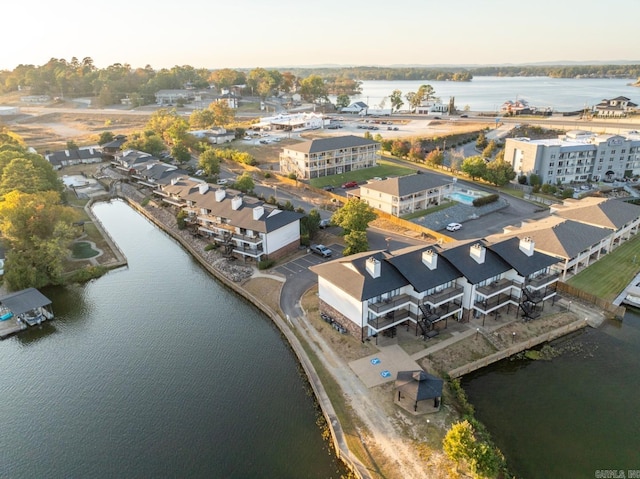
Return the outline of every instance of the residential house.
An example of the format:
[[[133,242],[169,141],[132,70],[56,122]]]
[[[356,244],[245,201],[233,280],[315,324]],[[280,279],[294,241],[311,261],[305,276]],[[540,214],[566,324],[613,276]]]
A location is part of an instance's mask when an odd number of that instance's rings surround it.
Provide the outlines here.
[[[122,147],[127,140],[126,135],[116,135],[112,141],[105,143],[102,147],[103,153],[106,160],[112,160],[121,153]]]
[[[556,184],[583,183],[593,181],[610,181],[640,175],[640,134],[633,132],[622,135],[597,135],[590,132],[575,130],[553,139],[531,140],[527,138],[507,138],[505,146],[504,160],[511,164],[515,172],[519,175],[529,176],[533,174],[538,175],[543,183]]]
[[[282,174],[287,175],[293,173],[300,179],[309,179],[326,176],[345,173],[355,170],[375,166],[379,157],[378,153],[379,143],[368,139],[351,135],[345,136],[316,139],[285,147],[280,154],[280,170]]]
[[[45,159],[51,164],[54,169],[58,170],[64,167],[82,164],[86,164],[99,163],[103,161],[103,157],[102,150],[98,148],[90,147],[88,148],[84,148],[61,150],[48,153],[45,154]]]
[[[358,114],[363,111],[366,111],[369,107],[366,103],[359,101],[353,103],[346,107],[343,107],[340,111],[343,113],[354,113]]]
[[[148,153],[129,149],[131,150],[126,150],[112,160],[111,164],[117,169],[126,173],[134,173],[137,171],[147,167],[146,165],[150,163],[153,164],[159,161],[158,159]]]
[[[635,111],[635,109],[638,105],[630,101],[630,99],[624,96],[620,96],[612,99],[604,99],[594,107],[595,114],[600,117],[623,117],[630,113]]]
[[[194,99],[195,95],[193,90],[187,89],[166,89],[157,91],[155,94],[156,102],[159,105],[172,105],[179,100],[185,101],[189,101]]]
[[[246,261],[251,260],[277,259],[298,249],[300,242],[300,222],[301,214],[291,211],[283,211],[268,205],[260,200],[191,179],[173,178],[169,184],[158,185],[154,193],[160,197],[162,201],[186,212],[187,216],[186,220],[194,232],[220,245],[226,255],[242,258]]]
[[[204,130],[189,131],[189,134],[203,140],[205,140],[209,143],[214,144],[222,144],[232,142],[235,138],[235,133],[228,131],[222,127],[221,127]]]
[[[500,110],[501,113],[509,115],[514,115],[529,114],[535,111],[535,108],[530,107],[527,101],[522,99],[517,99],[514,101],[508,100],[501,105]]]
[[[453,190],[454,183],[450,177],[429,173],[423,173],[369,182],[350,194],[358,196],[372,207],[395,216],[400,216],[418,211],[425,210],[430,207],[439,205]]]

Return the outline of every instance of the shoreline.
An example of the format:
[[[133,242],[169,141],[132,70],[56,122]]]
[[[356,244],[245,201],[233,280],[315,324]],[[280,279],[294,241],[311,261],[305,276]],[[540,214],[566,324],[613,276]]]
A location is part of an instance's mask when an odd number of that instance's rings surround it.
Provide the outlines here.
[[[354,454],[347,444],[347,434],[343,429],[337,414],[318,372],[312,362],[310,355],[320,356],[331,349],[331,345],[321,344],[324,340],[321,335],[308,320],[308,313],[303,309],[303,317],[290,318],[275,310],[244,287],[246,280],[268,276],[252,267],[244,267],[254,272],[240,280],[233,280],[226,276],[224,271],[217,269],[215,265],[220,258],[217,253],[200,251],[187,236],[192,234],[171,225],[168,218],[163,219],[161,215],[154,215],[154,210],[168,214],[167,210],[158,206],[152,201],[146,206],[142,206],[141,201],[147,197],[131,185],[120,183],[117,198],[125,202],[174,239],[202,265],[209,273],[232,291],[252,303],[272,320],[296,356],[314,393],[315,397],[329,429],[336,457],[358,477],[365,478],[378,477],[378,473],[372,476],[368,468]],[[368,417],[373,411],[358,403],[358,410],[365,414],[349,413],[365,425],[366,438],[361,437],[358,431],[359,440],[367,451],[370,443],[379,448],[381,457],[370,456],[376,468],[379,461],[400,461],[403,452],[417,454],[413,447],[416,443],[416,438],[404,432],[398,432],[393,420],[396,419],[386,411],[381,419]],[[365,386],[350,383],[359,379],[355,376],[348,376],[349,367],[345,361],[342,367],[347,371],[339,378],[329,365],[335,358],[327,358],[319,357],[325,370],[337,383],[346,405],[350,406],[350,400],[361,399],[364,394],[379,394],[379,391],[371,391]],[[585,305],[584,312],[602,314],[593,307]],[[481,364],[484,358],[476,362],[482,367],[487,364]],[[441,425],[446,432],[446,420]],[[449,404],[449,408],[457,409],[454,404]],[[412,464],[405,463],[406,468],[411,468]],[[380,427],[381,422],[386,422],[385,427]],[[453,415],[460,419],[459,412]],[[581,320],[582,326],[586,326],[585,322]],[[598,325],[596,320],[591,326]]]

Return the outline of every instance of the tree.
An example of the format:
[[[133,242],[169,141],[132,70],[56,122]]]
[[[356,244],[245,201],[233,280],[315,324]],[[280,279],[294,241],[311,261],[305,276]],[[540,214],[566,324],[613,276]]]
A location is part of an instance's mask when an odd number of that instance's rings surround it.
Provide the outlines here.
[[[428,165],[432,166],[440,166],[443,164],[444,156],[443,152],[441,150],[437,149],[432,151],[426,156],[425,160]]]
[[[301,221],[301,225],[310,239],[313,239],[319,230],[321,218],[319,213],[316,209],[312,209],[307,216],[303,217]]]
[[[336,103],[336,107],[339,111],[340,110],[349,106],[350,102],[350,97],[346,94],[340,94],[337,96]]]
[[[346,245],[342,253],[345,256],[358,253],[367,251],[369,250],[369,246],[367,238],[365,231],[352,231],[345,235],[344,238]]]
[[[110,131],[105,131],[101,133],[99,137],[98,144],[101,146],[114,140],[114,134]]]
[[[71,225],[79,218],[79,213],[72,208],[61,205],[59,193],[52,191],[48,191],[29,194],[14,190],[4,195],[4,201],[0,202],[0,229],[9,247],[6,260],[5,280],[9,288],[13,290],[29,287],[40,287],[50,284],[58,284],[62,281],[63,263],[69,252],[68,247],[74,233]]]
[[[218,101],[210,104],[208,108],[212,113],[213,115],[214,122],[212,126],[224,126],[229,124],[233,122],[235,118],[235,110],[231,108],[227,102],[222,101]]]
[[[189,124],[190,128],[195,130],[206,129],[210,128],[215,125],[215,119],[213,111],[207,108],[208,109],[195,110],[190,114],[189,119]]]
[[[474,180],[478,178],[484,178],[486,171],[487,165],[483,158],[479,156],[472,156],[474,157],[469,157],[464,160],[461,166],[461,171],[462,171],[469,176]]]
[[[353,231],[366,231],[368,224],[376,218],[374,210],[365,202],[357,198],[350,198],[343,206],[333,214],[331,220],[332,224],[339,226],[348,234]]]
[[[471,424],[466,420],[453,424],[446,434],[443,441],[443,450],[448,457],[457,463],[464,463],[471,460],[473,456],[473,451],[476,445],[476,439],[474,435],[474,430]]]
[[[248,172],[244,172],[240,177],[238,177],[234,185],[235,188],[245,193],[252,192],[255,186],[254,180]]]
[[[487,158],[491,158],[498,147],[497,146],[496,142],[492,139],[483,150],[482,155],[483,157]]]
[[[187,147],[181,144],[175,144],[171,149],[171,154],[176,161],[180,164],[187,163],[191,159],[191,155]]]
[[[13,190],[17,190],[27,193],[34,193],[40,191],[47,191],[51,190],[61,193],[63,190],[63,186],[49,162],[39,155],[22,151],[16,151],[6,150],[0,153],[0,194],[5,194]]]
[[[497,186],[504,186],[516,177],[516,174],[511,165],[503,160],[497,159],[486,165],[486,170],[484,178],[491,183]]]
[[[218,175],[220,171],[220,159],[217,155],[215,149],[208,149],[199,155],[199,160],[198,165],[200,169],[202,169],[207,177],[210,177]]]
[[[478,137],[476,141],[476,148],[479,149],[485,149],[488,143],[484,133],[481,132]]]
[[[392,106],[392,111],[397,111],[404,105],[404,101],[402,99],[402,93],[401,91],[396,89],[392,93],[389,98]]]
[[[392,144],[391,151],[390,151],[392,155],[397,157],[402,158],[408,155],[410,147],[408,143],[404,141],[400,140],[394,140]]]
[[[319,76],[314,74],[302,80],[300,84],[300,93],[305,100],[314,103],[318,100],[327,100],[327,88],[323,79]]]
[[[66,148],[69,150],[78,150],[79,148],[79,147],[76,142],[72,140],[68,140],[66,143]]]

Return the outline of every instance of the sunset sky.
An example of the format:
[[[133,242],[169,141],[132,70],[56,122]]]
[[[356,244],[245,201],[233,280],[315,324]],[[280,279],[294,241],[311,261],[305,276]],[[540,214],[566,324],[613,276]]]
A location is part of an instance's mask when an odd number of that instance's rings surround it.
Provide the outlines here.
[[[510,0],[329,0],[308,2],[297,0],[259,0],[213,1],[195,0],[143,2],[118,0],[101,3],[72,0],[36,0],[32,2],[8,0],[9,4],[4,6],[0,31],[0,69],[13,69],[20,64],[44,64],[51,58],[65,59],[91,57],[100,69],[115,63],[129,63],[133,68],[149,65],[156,69],[181,65],[209,68],[243,68],[317,65],[488,64],[575,61],[640,61],[640,30],[637,25],[640,14],[640,0],[539,0],[525,2]]]

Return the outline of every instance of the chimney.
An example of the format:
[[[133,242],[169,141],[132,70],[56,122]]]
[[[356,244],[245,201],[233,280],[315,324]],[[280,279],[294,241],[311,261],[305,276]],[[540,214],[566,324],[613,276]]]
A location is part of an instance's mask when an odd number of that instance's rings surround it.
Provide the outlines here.
[[[253,209],[253,220],[258,221],[264,214],[264,207],[262,206],[258,206],[254,208]]]
[[[208,183],[200,183],[198,186],[199,193],[203,195],[209,190],[209,186]]]
[[[146,169],[148,170],[152,168],[155,165],[151,163],[150,163],[146,165]]]
[[[437,258],[438,256],[436,252],[431,249],[422,252],[422,260],[423,264],[427,266],[430,270],[432,270],[436,269],[437,265]]]
[[[65,150],[65,153],[66,157],[70,157],[70,153],[69,150]]]
[[[366,271],[370,274],[372,278],[379,278],[381,273],[381,265],[380,261],[373,257],[369,257],[366,261]]]
[[[471,258],[475,260],[478,264],[483,264],[485,260],[485,254],[486,252],[485,247],[478,243],[476,243],[471,246],[470,250],[470,254]]]
[[[242,197],[238,196],[232,198],[231,205],[233,210],[238,210],[242,205]]]
[[[519,245],[519,249],[525,254],[530,257],[532,256],[534,252],[534,248],[535,244],[532,238],[528,237],[527,237],[520,239]]]
[[[224,189],[220,188],[215,191],[215,198],[216,202],[220,202],[225,198],[226,194],[226,193]]]
[[[173,177],[175,178],[171,178],[171,185],[173,185],[177,184],[180,179],[179,177]]]

